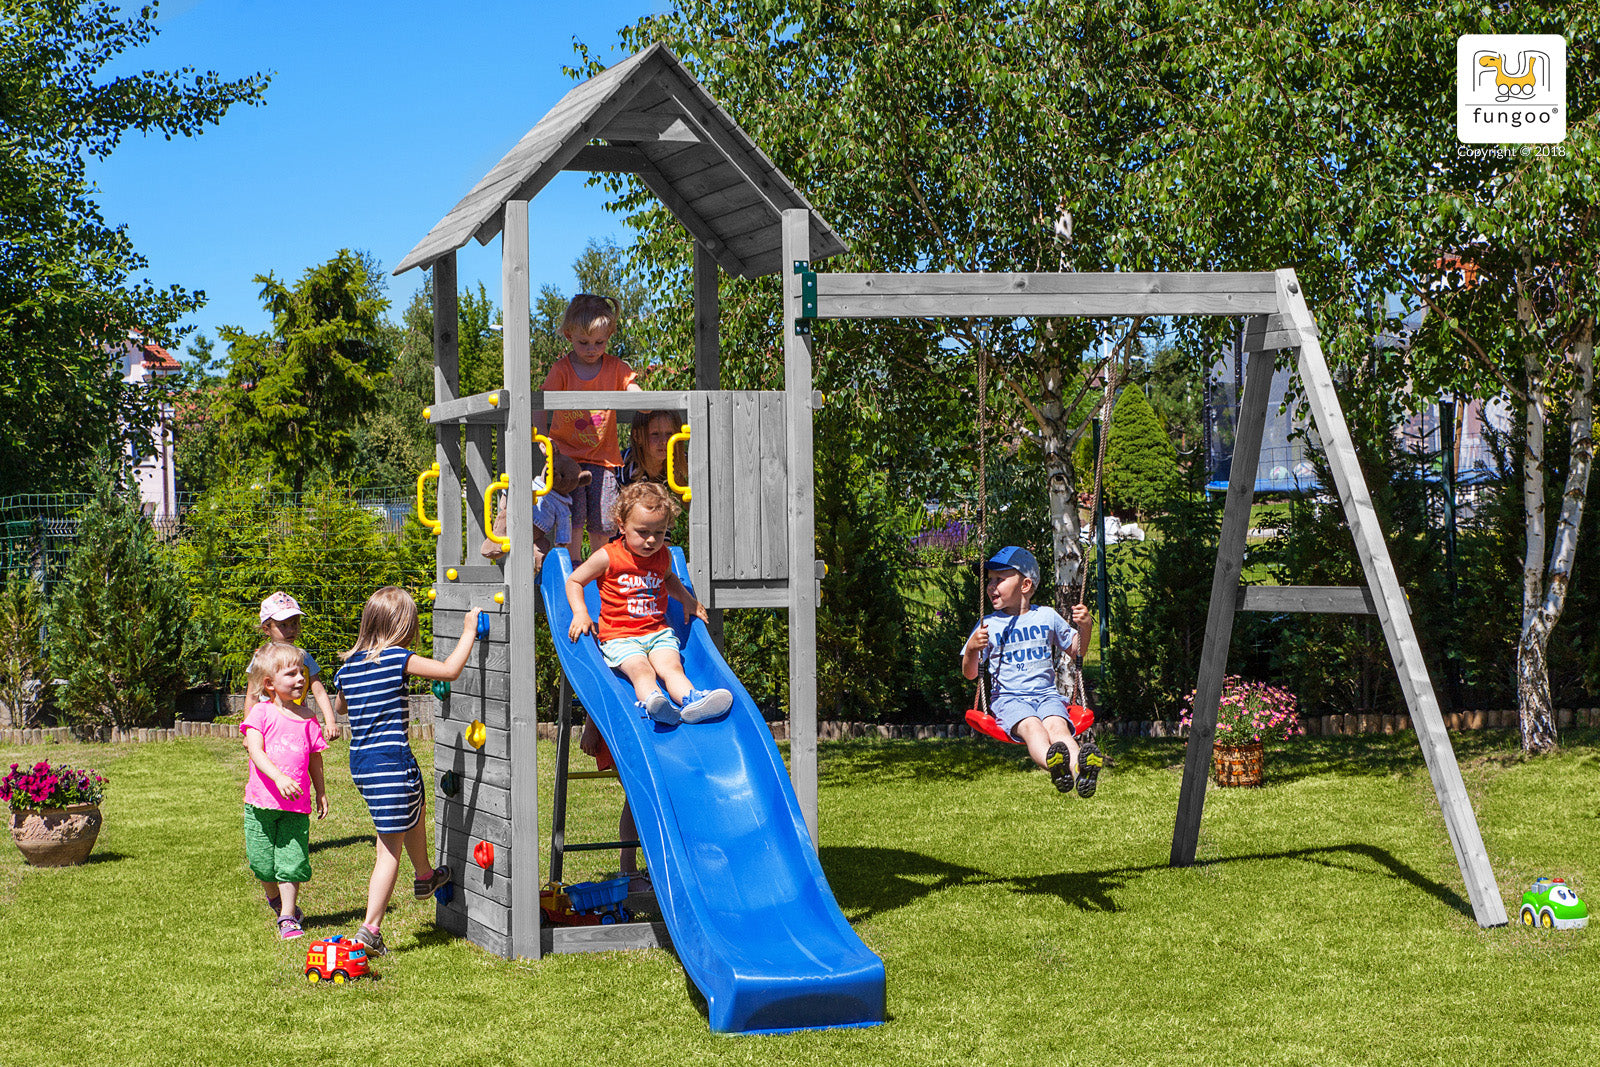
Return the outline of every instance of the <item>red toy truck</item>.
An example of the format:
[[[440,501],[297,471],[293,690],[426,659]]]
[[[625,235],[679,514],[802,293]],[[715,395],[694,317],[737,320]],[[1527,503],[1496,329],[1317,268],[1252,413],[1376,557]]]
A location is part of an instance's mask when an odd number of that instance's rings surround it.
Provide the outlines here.
[[[307,950],[305,974],[312,985],[324,980],[339,984],[370,975],[369,962],[365,947],[340,935],[313,942]]]

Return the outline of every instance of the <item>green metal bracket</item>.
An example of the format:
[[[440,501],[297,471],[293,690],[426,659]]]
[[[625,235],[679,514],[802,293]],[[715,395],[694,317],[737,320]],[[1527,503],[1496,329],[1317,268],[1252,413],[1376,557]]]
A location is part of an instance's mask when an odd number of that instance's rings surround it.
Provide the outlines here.
[[[793,272],[801,277],[801,310],[796,319],[795,331],[797,335],[808,335],[812,332],[811,325],[817,318],[818,301],[817,296],[817,273],[809,269],[809,262],[797,260],[793,264]]]

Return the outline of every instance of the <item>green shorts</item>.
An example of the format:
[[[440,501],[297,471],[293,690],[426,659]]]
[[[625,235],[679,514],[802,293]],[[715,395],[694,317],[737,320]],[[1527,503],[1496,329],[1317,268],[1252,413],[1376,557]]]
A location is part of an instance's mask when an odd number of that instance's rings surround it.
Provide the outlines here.
[[[262,881],[280,883],[302,883],[310,880],[309,839],[310,815],[303,813],[289,812],[245,804],[244,824],[247,861],[252,872]]]

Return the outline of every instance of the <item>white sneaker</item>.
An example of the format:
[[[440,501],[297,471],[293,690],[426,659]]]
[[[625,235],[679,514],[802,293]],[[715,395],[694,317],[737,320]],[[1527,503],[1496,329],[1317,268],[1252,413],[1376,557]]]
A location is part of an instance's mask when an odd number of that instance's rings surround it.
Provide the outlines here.
[[[710,691],[692,690],[683,703],[681,710],[682,721],[686,723],[696,723],[714,718],[725,713],[731,708],[732,700],[731,692],[725,689],[716,689]]]
[[[653,695],[642,704],[648,717],[658,722],[669,725],[674,725],[681,721],[681,717],[666,694],[657,689]]]

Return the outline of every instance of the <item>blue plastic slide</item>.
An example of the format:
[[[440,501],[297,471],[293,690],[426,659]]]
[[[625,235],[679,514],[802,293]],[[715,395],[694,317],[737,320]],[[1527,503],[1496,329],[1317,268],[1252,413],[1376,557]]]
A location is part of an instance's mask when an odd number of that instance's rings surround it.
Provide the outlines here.
[[[884,964],[850,928],[825,881],[785,766],[763,718],[698,621],[685,627],[681,605],[672,600],[669,615],[683,647],[686,674],[698,689],[727,688],[735,695],[731,713],[720,721],[664,726],[644,716],[629,682],[605,665],[593,637],[567,640],[571,614],[564,588],[573,566],[565,549],[556,549],[545,560],[539,585],[561,664],[575,694],[604,734],[630,802],[656,895],[678,957],[707,1002],[711,1031],[749,1033],[878,1024],[885,1016]],[[598,588],[593,582],[585,590],[591,617],[599,618]],[[680,579],[689,584],[681,549],[673,548],[673,566]]]

